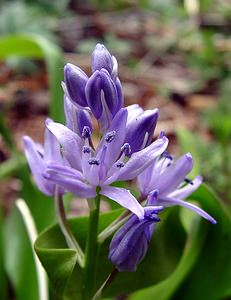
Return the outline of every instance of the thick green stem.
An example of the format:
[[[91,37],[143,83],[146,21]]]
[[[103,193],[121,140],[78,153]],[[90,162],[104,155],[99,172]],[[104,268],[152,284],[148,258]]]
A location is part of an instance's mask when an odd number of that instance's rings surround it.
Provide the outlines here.
[[[83,280],[83,284],[82,299],[85,300],[89,300],[93,297],[95,290],[96,267],[97,265],[99,245],[97,240],[98,232],[99,211],[100,209],[100,201],[99,188],[97,188],[97,196],[93,199],[89,200],[90,207],[90,211],[88,231],[86,246],[85,257],[84,276]]]
[[[66,218],[65,210],[64,208],[62,196],[59,193],[58,187],[56,185],[55,194],[55,205],[56,213],[58,220],[59,225],[63,234],[64,234],[68,247],[72,249],[75,249],[77,253],[77,259],[80,266],[83,267],[84,257],[84,255],[80,246],[73,235]]]

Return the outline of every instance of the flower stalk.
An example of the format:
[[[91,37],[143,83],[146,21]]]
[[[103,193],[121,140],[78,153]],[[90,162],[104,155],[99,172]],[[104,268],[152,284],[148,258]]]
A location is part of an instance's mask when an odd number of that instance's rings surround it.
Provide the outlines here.
[[[56,186],[55,191],[55,207],[56,213],[58,220],[59,225],[63,234],[64,234],[67,244],[70,249],[75,249],[77,253],[77,260],[80,266],[83,267],[84,265],[84,255],[82,250],[80,246],[76,240],[68,224],[65,212],[65,208],[64,208],[62,196],[60,195],[58,186]]]
[[[99,248],[99,244],[97,239],[98,233],[99,214],[100,210],[100,189],[98,186],[97,191],[97,196],[93,199],[89,199],[88,202],[91,203],[90,208],[89,222],[87,238],[86,245],[85,255],[84,274],[83,281],[82,300],[89,300],[93,297],[95,289],[96,268],[97,266]]]

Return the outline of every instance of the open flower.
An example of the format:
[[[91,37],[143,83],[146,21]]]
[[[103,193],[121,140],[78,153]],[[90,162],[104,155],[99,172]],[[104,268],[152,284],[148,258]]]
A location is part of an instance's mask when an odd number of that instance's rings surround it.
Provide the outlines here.
[[[49,163],[43,174],[45,179],[60,186],[76,195],[80,197],[91,198],[96,196],[96,188],[100,186],[100,194],[110,198],[134,213],[142,220],[145,211],[132,194],[126,189],[110,186],[111,183],[120,180],[129,180],[133,179],[147,168],[152,161],[157,157],[166,149],[168,142],[167,137],[162,137],[147,147],[131,155],[131,148],[129,144],[125,142],[127,117],[127,109],[121,109],[114,118],[108,131],[102,138],[96,150],[94,150],[91,141],[91,131],[89,127],[85,126],[81,137],[63,125],[58,123],[48,123],[47,127],[60,143],[63,156],[68,161],[69,166],[60,165],[54,162]]]
[[[193,167],[193,162],[192,155],[188,153],[182,156],[175,161],[173,160],[172,156],[165,152],[164,152],[152,162],[147,169],[138,176],[138,183],[141,194],[143,198],[146,198],[150,192],[156,191],[158,193],[158,197],[156,198],[155,205],[161,205],[165,207],[171,206],[178,205],[188,208],[194,211],[198,214],[211,222],[215,224],[216,220],[203,210],[197,206],[184,200],[186,198],[194,191],[199,187],[202,182],[202,177],[198,176],[192,181],[187,179],[186,177]]]

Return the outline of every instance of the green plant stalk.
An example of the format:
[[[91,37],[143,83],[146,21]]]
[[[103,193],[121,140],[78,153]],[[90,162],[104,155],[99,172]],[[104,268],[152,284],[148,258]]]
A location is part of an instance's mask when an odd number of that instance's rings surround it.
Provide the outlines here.
[[[80,246],[72,233],[66,218],[65,209],[63,204],[63,200],[59,193],[58,187],[56,185],[55,194],[55,207],[56,213],[58,220],[59,225],[62,232],[65,237],[67,244],[70,249],[75,249],[77,253],[77,259],[80,266],[83,267],[84,257],[84,255]]]
[[[100,203],[100,193],[99,195],[100,188],[97,188],[97,196],[93,199],[89,199],[90,212],[89,219],[88,234],[86,244],[85,259],[84,272],[83,281],[82,300],[89,300],[93,297],[95,290],[96,267],[97,266],[99,245],[97,240],[98,234],[98,225],[99,221]]]

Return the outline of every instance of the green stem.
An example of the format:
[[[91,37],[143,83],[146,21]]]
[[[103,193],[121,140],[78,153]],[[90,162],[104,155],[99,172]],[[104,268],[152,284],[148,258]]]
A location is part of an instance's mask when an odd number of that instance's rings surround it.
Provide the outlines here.
[[[64,234],[67,244],[70,249],[75,249],[77,253],[77,259],[80,266],[83,267],[84,263],[84,255],[80,246],[76,240],[69,226],[68,222],[66,218],[65,210],[62,197],[59,193],[58,187],[56,185],[55,194],[55,205],[56,213],[58,220],[59,225],[63,234]]]
[[[88,229],[88,233],[86,245],[85,257],[84,276],[83,281],[82,300],[89,300],[93,297],[95,290],[96,265],[97,265],[99,245],[97,240],[98,232],[99,213],[100,209],[100,201],[99,188],[97,188],[97,194],[95,199],[89,199],[90,209],[89,224]]]

